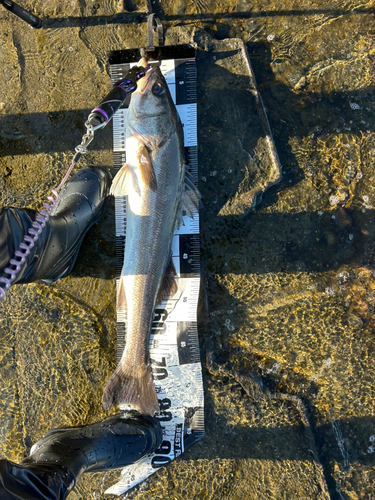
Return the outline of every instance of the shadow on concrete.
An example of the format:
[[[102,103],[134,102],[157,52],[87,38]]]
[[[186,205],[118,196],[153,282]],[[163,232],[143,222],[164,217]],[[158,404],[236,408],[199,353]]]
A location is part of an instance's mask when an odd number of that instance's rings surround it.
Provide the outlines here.
[[[325,8],[309,9],[273,10],[266,10],[258,12],[244,11],[240,11],[228,13],[205,13],[201,12],[185,15],[183,7],[181,13],[174,15],[165,14],[162,8],[155,1],[153,5],[153,10],[166,24],[178,22],[179,25],[189,24],[195,21],[208,22],[214,20],[228,20],[249,19],[278,17],[318,15],[337,16],[370,15],[375,13],[375,8],[371,7],[368,8],[362,7],[354,9],[329,9]],[[42,29],[61,28],[84,28],[104,25],[117,24],[125,24],[143,23],[147,22],[147,14],[140,12],[134,12],[131,2],[127,2],[128,12],[119,13],[115,15],[105,16],[70,17],[66,18],[48,18],[42,19]]]
[[[289,137],[305,137],[319,126],[324,136],[334,135],[351,119],[351,135],[361,134],[364,120],[373,128],[373,120],[365,106],[353,112],[348,104],[354,99],[358,102],[373,102],[373,90],[317,96],[307,93],[297,95],[284,85],[277,82],[270,68],[270,54],[266,47],[253,44],[250,48],[254,70],[265,104],[283,171],[282,180],[263,195],[254,209],[245,210],[244,215],[219,217],[218,213],[228,200],[234,197],[244,176],[242,149],[246,149],[246,155],[251,154],[263,132],[254,97],[249,90],[249,76],[230,73],[218,64],[213,64],[213,52],[197,52],[198,94],[199,188],[202,193],[205,208],[201,212],[202,259],[211,275],[230,273],[244,274],[276,272],[323,272],[350,263],[365,265],[373,255],[372,242],[375,224],[373,212],[360,207],[349,210],[339,207],[326,213],[313,211],[270,214],[259,211],[276,203],[278,194],[304,180],[304,174],[288,144]],[[84,122],[90,110],[85,110],[0,116],[0,155],[47,153],[73,151],[74,146],[80,143]],[[98,275],[103,277],[103,270],[90,250],[95,247],[89,234],[100,235],[94,230],[88,234],[89,244],[84,243],[80,260],[91,263],[88,275],[95,276],[95,263],[97,263]],[[92,151],[112,148],[112,130],[109,126],[98,132],[90,147]],[[106,239],[116,230],[107,217],[99,226],[106,227]],[[78,265],[73,273],[85,273],[85,266]],[[215,52],[216,61],[231,54]],[[107,249],[108,262],[112,262],[114,255]],[[230,176],[225,174],[229,169],[233,170]]]

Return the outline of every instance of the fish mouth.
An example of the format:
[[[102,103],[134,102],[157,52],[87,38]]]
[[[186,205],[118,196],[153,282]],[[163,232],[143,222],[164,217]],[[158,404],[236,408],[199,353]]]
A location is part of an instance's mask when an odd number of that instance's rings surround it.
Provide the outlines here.
[[[151,80],[151,76],[157,71],[159,70],[159,66],[155,66],[157,67],[152,67],[148,69],[144,77],[140,79],[138,83],[137,90],[140,94],[144,94],[146,92]]]

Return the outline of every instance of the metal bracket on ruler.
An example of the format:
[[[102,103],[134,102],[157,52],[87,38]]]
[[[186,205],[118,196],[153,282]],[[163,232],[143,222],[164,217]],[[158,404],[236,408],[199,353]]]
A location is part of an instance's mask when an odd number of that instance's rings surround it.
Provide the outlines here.
[[[158,43],[159,46],[164,46],[163,28],[162,24],[159,18],[156,14],[153,13],[148,16],[147,23],[147,43],[148,45],[145,50],[154,50],[155,48],[154,44],[153,43],[153,27],[155,23],[155,25],[157,29]]]

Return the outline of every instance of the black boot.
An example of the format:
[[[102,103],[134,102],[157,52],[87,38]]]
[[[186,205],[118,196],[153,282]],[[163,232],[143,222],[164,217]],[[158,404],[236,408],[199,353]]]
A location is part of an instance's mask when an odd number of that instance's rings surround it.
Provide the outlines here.
[[[15,500],[64,500],[75,486],[78,476],[84,472],[94,472],[121,468],[135,462],[144,456],[152,452],[161,444],[162,436],[160,424],[156,419],[149,417],[128,417],[117,415],[91,425],[81,427],[52,430],[32,447],[30,456],[19,463],[15,464],[5,459],[0,460],[0,499]]]
[[[75,477],[69,470],[62,466],[36,465],[23,466],[4,459],[0,459],[0,499],[9,500],[65,500],[69,493],[75,487]]]
[[[60,201],[52,212],[50,218],[26,260],[25,264],[14,282],[19,284],[32,282],[41,279],[51,282],[68,275],[73,268],[82,240],[89,229],[103,215],[106,205],[106,200],[111,182],[111,176],[103,168],[90,166],[82,169],[72,176],[59,193]],[[3,270],[8,266],[10,259],[14,258],[14,253],[35,220],[36,212],[28,209],[8,208],[0,208],[0,276],[10,278]]]
[[[31,447],[30,456],[20,462],[19,467],[30,468],[35,472],[40,466],[44,474],[46,468],[57,468],[65,473],[63,481],[70,481],[69,490],[74,487],[76,478],[84,472],[94,472],[118,469],[134,463],[160,446],[162,439],[162,432],[159,422],[151,417],[138,417],[117,415],[87,426],[56,429],[49,432]]]

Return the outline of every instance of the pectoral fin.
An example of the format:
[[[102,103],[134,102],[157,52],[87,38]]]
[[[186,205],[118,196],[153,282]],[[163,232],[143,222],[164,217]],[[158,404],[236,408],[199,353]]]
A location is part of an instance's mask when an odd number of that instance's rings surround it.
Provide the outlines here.
[[[151,158],[149,152],[146,147],[143,143],[139,143],[137,151],[137,159],[141,182],[145,186],[152,191],[157,191],[157,182]]]
[[[151,158],[148,150],[144,143],[137,141],[136,148],[136,165],[125,163],[116,175],[112,183],[110,194],[117,196],[124,196],[129,194],[131,190],[135,191],[141,197],[141,187],[143,186],[153,191],[157,191],[157,182]]]

